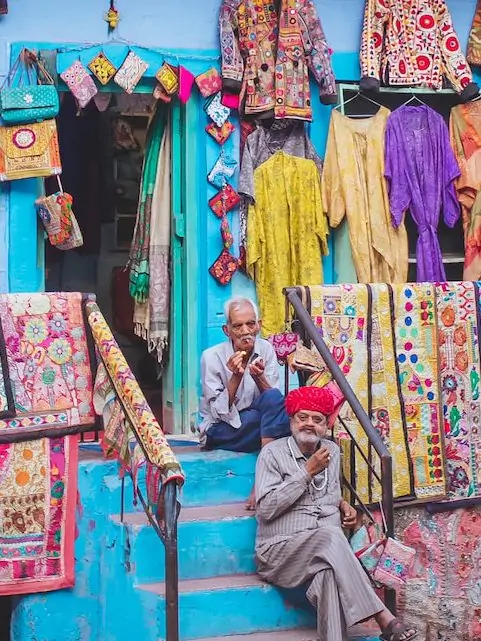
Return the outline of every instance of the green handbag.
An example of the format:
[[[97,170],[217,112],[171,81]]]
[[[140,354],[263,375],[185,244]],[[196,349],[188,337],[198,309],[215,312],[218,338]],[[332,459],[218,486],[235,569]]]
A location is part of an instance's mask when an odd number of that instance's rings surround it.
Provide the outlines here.
[[[50,75],[39,61],[34,53],[24,49],[15,63],[0,92],[0,115],[5,125],[29,124],[55,118],[59,111],[59,99],[57,90]],[[11,86],[21,64],[22,66],[19,80],[17,86]],[[25,69],[28,80],[27,84],[23,84]],[[30,71],[34,71],[33,79]],[[42,84],[42,80],[47,81]]]

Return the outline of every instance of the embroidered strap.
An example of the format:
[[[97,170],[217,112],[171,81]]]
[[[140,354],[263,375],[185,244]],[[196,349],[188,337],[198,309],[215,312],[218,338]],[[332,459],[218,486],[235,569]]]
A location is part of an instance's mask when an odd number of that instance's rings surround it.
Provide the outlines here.
[[[0,321],[0,386],[3,387],[3,394],[6,400],[6,408],[2,409],[0,406],[0,418],[9,418],[14,417],[16,413],[15,409],[15,405],[8,364],[7,354],[2,325]]]

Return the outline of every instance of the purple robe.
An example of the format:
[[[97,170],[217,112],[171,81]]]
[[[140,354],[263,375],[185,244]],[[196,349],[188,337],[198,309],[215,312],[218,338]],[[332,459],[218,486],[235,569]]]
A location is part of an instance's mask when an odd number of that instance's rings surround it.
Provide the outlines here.
[[[445,272],[437,232],[441,210],[446,224],[452,229],[460,216],[460,209],[456,194],[454,181],[460,174],[459,166],[450,145],[448,129],[442,116],[427,106],[403,106],[392,113],[387,122],[385,144],[385,176],[387,180],[392,220],[395,228],[401,224],[405,212],[409,209],[419,234],[416,247],[417,269],[417,282],[445,281]]]

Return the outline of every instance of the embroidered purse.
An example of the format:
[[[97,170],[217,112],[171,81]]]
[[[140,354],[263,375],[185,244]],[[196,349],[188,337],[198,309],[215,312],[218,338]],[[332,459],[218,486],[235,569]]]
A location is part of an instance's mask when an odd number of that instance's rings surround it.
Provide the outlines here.
[[[56,124],[54,119],[28,125],[20,125],[8,127],[0,127],[0,181],[7,181],[26,178],[43,177],[60,174],[62,172]]]
[[[88,65],[88,67],[99,81],[103,85],[105,85],[113,79],[117,71],[116,67],[115,67],[104,53],[101,52],[92,59]]]
[[[178,91],[179,85],[179,81],[178,76],[174,68],[168,63],[164,62],[162,66],[157,73],[156,77],[160,84],[168,95],[173,95]]]
[[[221,253],[214,263],[209,267],[209,272],[214,279],[221,285],[226,285],[231,281],[232,277],[237,270],[239,265],[237,258],[230,254],[229,250],[224,247]]]
[[[237,165],[237,161],[231,156],[222,152],[208,175],[208,182],[218,189],[221,189],[227,185],[229,179],[234,175]]]
[[[43,223],[48,235],[50,243],[60,249],[65,250],[72,249],[83,245],[83,238],[77,221],[72,209],[73,197],[69,194],[64,192],[59,178],[57,178],[59,185],[59,191],[51,195],[42,197],[35,201],[37,212]]]
[[[224,247],[227,249],[231,248],[233,244],[233,236],[226,216],[224,215],[221,222],[221,235]]]
[[[228,139],[235,129],[234,125],[227,120],[220,128],[214,123],[209,124],[205,127],[205,131],[211,135],[216,141],[219,145],[223,145]]]
[[[284,332],[268,336],[267,339],[272,345],[276,354],[279,364],[285,364],[288,356],[295,352],[299,338],[298,334],[291,332]]]
[[[92,78],[88,73],[80,61],[75,61],[70,67],[60,74],[60,76],[65,82],[76,99],[80,108],[84,108],[98,92],[98,90]]]
[[[388,588],[396,590],[400,589],[406,582],[413,564],[415,556],[415,549],[405,545],[396,539],[389,537],[386,541],[378,562],[373,572],[373,579],[377,582]]]
[[[123,89],[128,94],[132,94],[135,88],[148,68],[150,66],[145,62],[135,53],[130,51],[114,77],[114,82]]]
[[[221,91],[222,86],[222,79],[217,69],[213,67],[212,68],[196,77],[195,80],[201,94],[205,98],[209,97]]]
[[[32,52],[24,49],[14,64],[0,91],[0,114],[4,124],[8,125],[33,123],[57,117],[59,110],[59,99],[57,90],[50,75]],[[21,64],[23,65],[17,86],[11,86]],[[27,84],[23,84],[24,78],[24,70],[28,79]],[[35,78],[31,78],[31,72]]]
[[[231,185],[228,184],[208,201],[209,206],[217,217],[221,218],[226,213],[227,213],[239,204],[240,200],[240,196]]]
[[[195,77],[189,70],[182,66],[179,66],[178,70],[179,74],[179,86],[178,95],[179,99],[182,104],[186,104],[189,99],[191,95],[193,86],[195,81]]]
[[[228,119],[230,115],[230,109],[221,104],[221,95],[222,94],[218,93],[213,96],[206,102],[204,106],[204,110],[211,119],[218,127],[222,127]]]

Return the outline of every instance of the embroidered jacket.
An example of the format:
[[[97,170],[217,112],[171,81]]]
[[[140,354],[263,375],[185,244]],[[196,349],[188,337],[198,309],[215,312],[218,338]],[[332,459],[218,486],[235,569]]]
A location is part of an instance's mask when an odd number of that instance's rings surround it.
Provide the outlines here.
[[[312,120],[311,98],[309,82],[309,69],[319,85],[321,99],[326,105],[337,102],[335,81],[331,65],[329,48],[312,0],[222,0],[219,21],[222,61],[223,89],[229,93],[240,94],[242,111],[247,115],[269,116]]]
[[[467,59],[471,64],[479,66],[481,65],[481,0],[478,0],[474,17],[468,40]]]
[[[461,48],[459,40],[453,27],[451,15],[444,0],[366,0],[361,50],[361,88],[365,90],[378,88],[381,77],[388,85],[402,85],[406,86],[421,85],[435,90],[443,88],[443,75],[450,81],[453,87],[461,96],[463,100],[467,100],[477,94],[478,88],[472,80],[472,74]]]

